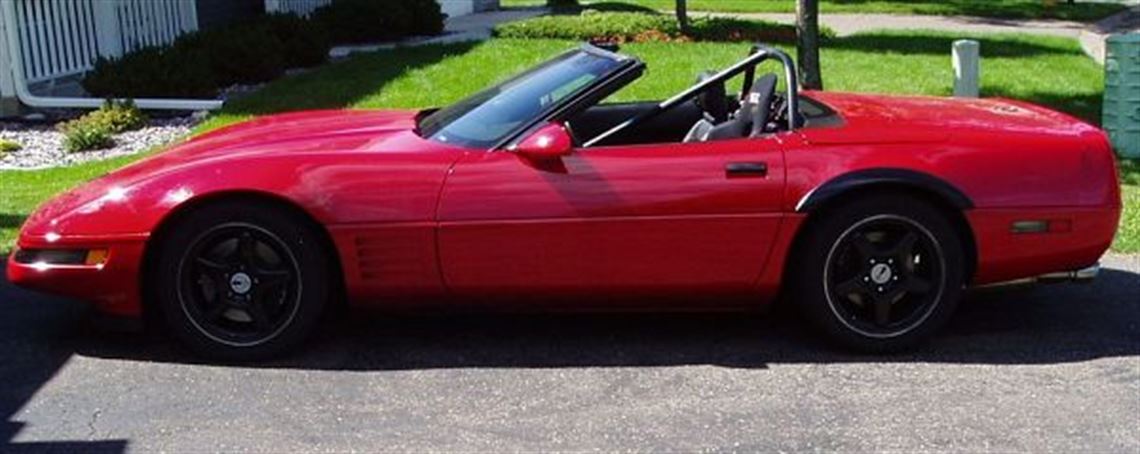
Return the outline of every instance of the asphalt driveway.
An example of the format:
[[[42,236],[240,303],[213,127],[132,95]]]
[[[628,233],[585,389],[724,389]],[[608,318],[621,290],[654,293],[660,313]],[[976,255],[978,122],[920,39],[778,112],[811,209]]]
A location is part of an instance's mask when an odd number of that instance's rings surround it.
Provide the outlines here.
[[[848,451],[891,450],[1140,452],[1140,257],[1106,257],[1107,270],[1095,284],[1049,286],[1026,291],[985,292],[971,296],[946,332],[924,350],[903,356],[863,357],[832,353],[790,315],[431,316],[397,317],[357,316],[331,324],[308,350],[290,359],[251,368],[197,364],[168,341],[141,335],[115,334],[91,328],[82,304],[26,293],[0,281],[0,451],[35,449],[98,451],[477,450],[838,450]]]

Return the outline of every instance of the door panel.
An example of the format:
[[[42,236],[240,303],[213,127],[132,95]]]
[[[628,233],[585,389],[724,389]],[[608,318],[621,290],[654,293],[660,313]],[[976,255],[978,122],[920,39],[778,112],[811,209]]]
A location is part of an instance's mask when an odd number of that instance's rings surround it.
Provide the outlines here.
[[[779,225],[785,171],[779,137],[691,144],[600,147],[580,150],[555,162],[535,163],[508,152],[477,153],[460,160],[447,180],[441,200],[439,246],[445,281],[452,291],[460,294],[569,292],[648,293],[670,290],[747,289],[761,272]],[[730,164],[763,164],[767,172],[731,176],[726,172]]]

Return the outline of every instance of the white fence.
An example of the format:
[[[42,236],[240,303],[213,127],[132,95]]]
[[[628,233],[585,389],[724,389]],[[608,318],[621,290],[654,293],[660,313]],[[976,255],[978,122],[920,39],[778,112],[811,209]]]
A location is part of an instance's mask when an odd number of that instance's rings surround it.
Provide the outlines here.
[[[267,13],[272,13],[276,12],[287,13],[291,12],[299,15],[306,16],[310,14],[315,10],[323,6],[330,4],[333,0],[265,0],[265,9]]]
[[[97,56],[116,57],[138,48],[171,43],[178,35],[198,29],[195,2],[182,0],[10,0],[11,4],[3,6],[13,8],[15,24],[5,24],[15,28],[25,79],[29,82],[37,82],[81,73],[90,69],[93,61]]]

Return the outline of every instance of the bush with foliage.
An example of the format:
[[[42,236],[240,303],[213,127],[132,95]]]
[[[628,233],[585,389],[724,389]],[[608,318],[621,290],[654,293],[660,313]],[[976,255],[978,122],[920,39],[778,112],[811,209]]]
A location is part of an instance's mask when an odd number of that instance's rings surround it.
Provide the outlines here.
[[[285,69],[284,45],[271,31],[267,24],[259,22],[242,26],[220,28],[183,36],[176,41],[174,46],[200,50],[207,54],[217,83],[226,86],[238,83],[252,84],[271,80],[282,75]]]
[[[783,43],[794,42],[796,34],[794,26],[767,22],[718,17],[693,18],[689,35],[682,32],[674,17],[668,15],[630,12],[607,12],[588,9],[576,15],[557,15],[538,17],[500,25],[495,28],[496,36],[511,38],[538,39],[600,40],[618,42],[669,41],[731,41]],[[834,37],[834,32],[829,30],[820,30],[824,37]]]
[[[147,117],[130,101],[117,102],[112,100],[107,100],[102,107],[73,120],[62,123],[57,127],[60,132],[64,134],[64,147],[69,152],[76,152],[96,149],[107,148],[115,144],[111,135],[127,131],[139,129],[146,125]]]
[[[105,101],[102,107],[86,114],[81,118],[87,121],[104,125],[111,133],[119,133],[127,131],[140,129],[146,125],[148,118],[131,100],[117,101],[109,99]]]
[[[0,139],[0,158],[7,153],[18,151],[24,147],[19,143],[11,140],[5,139]]]
[[[271,14],[264,17],[264,22],[270,31],[281,43],[287,67],[310,67],[319,65],[327,61],[329,51],[332,45],[330,34],[323,25],[303,18],[294,14]]]
[[[338,0],[318,10],[308,19],[290,14],[272,14],[253,20],[181,36],[170,46],[145,48],[116,59],[98,59],[81,84],[93,96],[122,98],[165,97],[214,97],[220,88],[239,83],[250,84],[268,81],[281,76],[286,68],[314,66],[326,62],[332,43],[352,43],[394,40],[410,35],[433,35],[443,32],[444,16],[436,0]]]
[[[214,97],[217,92],[217,83],[205,50],[180,47],[165,48],[149,47],[128,54],[118,59],[97,59],[92,70],[82,80],[82,86],[90,94],[100,97],[144,98],[151,97],[183,97],[187,98]]]
[[[61,124],[58,128],[64,136],[63,145],[66,151],[74,153],[84,151],[109,148],[114,145],[111,131],[103,124],[82,120],[81,118]]]
[[[312,16],[314,20],[324,25],[330,32],[334,43],[361,43],[393,40],[410,35],[433,35],[441,33],[444,27],[444,17],[436,0],[407,0],[380,2],[373,0],[338,0],[315,11]]]

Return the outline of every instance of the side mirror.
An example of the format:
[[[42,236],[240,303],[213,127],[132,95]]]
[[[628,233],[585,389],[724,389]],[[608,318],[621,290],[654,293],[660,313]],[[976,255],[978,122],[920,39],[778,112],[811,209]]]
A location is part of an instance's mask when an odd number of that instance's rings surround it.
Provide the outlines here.
[[[540,128],[517,144],[512,151],[526,158],[537,160],[550,160],[559,158],[570,154],[573,149],[573,142],[569,133],[564,126],[558,123],[549,123]]]

